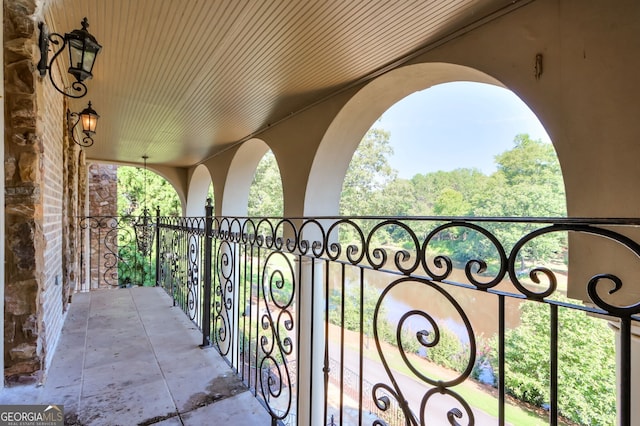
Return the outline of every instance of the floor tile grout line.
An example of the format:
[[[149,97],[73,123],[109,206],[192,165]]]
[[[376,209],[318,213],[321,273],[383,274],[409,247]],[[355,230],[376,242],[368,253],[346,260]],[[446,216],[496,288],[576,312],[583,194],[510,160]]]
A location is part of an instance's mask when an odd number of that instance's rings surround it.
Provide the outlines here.
[[[178,408],[178,404],[170,388],[166,377],[156,353],[155,348],[152,343],[141,315],[133,293],[133,287],[128,289],[132,302],[135,307],[138,318],[143,328],[145,336],[155,360],[157,364],[163,379],[163,381],[168,392],[174,405],[177,416],[183,426],[184,422],[181,416],[181,414]]]

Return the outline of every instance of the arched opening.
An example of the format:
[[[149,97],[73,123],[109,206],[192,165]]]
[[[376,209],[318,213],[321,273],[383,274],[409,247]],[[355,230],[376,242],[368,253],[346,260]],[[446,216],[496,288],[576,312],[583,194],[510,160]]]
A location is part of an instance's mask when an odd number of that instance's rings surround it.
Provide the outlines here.
[[[385,133],[383,118],[364,137],[358,149],[354,150],[353,161],[361,164],[357,171],[346,169],[344,185],[360,183],[368,188],[359,192],[353,187],[343,188],[340,214],[398,216],[476,216],[545,217],[567,216],[564,183],[556,151],[548,141],[528,135],[525,129],[508,134],[507,144],[499,147],[493,152],[485,152],[495,163],[492,167],[470,166],[462,162],[457,166],[429,169],[400,178],[385,155],[385,148],[392,137]],[[430,293],[430,304],[423,304],[412,286],[398,287],[386,294],[384,322],[393,331],[400,325],[393,311],[426,312],[439,324],[440,340],[450,346],[448,356],[442,356],[435,350],[414,347],[417,355],[454,372],[457,367],[451,354],[464,353],[467,342],[459,333],[466,328],[450,310],[437,311],[445,298]],[[447,278],[454,282],[468,283],[469,267],[480,277],[486,267],[489,277],[493,272],[492,253],[484,247],[487,241],[467,227],[443,229],[424,249],[427,256],[443,256],[452,261]],[[532,365],[524,363],[518,354],[533,352],[533,348],[549,341],[548,307],[534,302],[514,302],[506,307],[507,332],[504,336],[510,350],[507,360],[510,368],[526,375],[531,373]],[[541,265],[553,272],[555,283],[550,299],[566,300],[567,284],[567,236],[556,233],[549,239],[539,237],[522,248],[515,269],[523,284],[544,286],[532,272]],[[473,290],[447,287],[447,291],[463,308],[479,343],[495,351],[491,338],[497,333],[496,298]],[[613,334],[604,322],[579,312],[566,314],[562,319],[565,329],[589,330],[586,334],[598,336],[597,345],[607,354],[602,359],[610,374],[596,373],[611,395],[615,392]],[[388,280],[381,279],[375,284],[377,271],[362,279],[357,268],[346,267],[343,282],[358,284],[351,295],[349,284],[341,289],[332,287],[332,294],[338,294],[330,303],[330,312],[332,306],[351,306],[351,299],[367,304],[375,302],[389,285]],[[499,239],[509,253],[518,240],[534,229],[530,224],[501,223],[483,226]],[[406,246],[402,229],[392,224],[369,241],[377,247],[393,247],[395,251],[407,248],[407,258],[415,259],[411,240]],[[445,153],[436,152],[439,145],[424,154],[416,147],[412,151],[414,166],[431,166],[445,163]],[[530,395],[511,389],[512,395],[527,404],[519,404],[525,412],[528,404],[545,406],[545,377],[538,377],[537,382],[541,383],[539,401],[532,400]],[[564,334],[558,344],[561,351],[576,359],[581,357],[572,335]],[[483,145],[478,134],[456,116],[456,125],[478,137],[464,141]],[[573,361],[569,366],[579,372],[580,377],[594,377],[589,367]],[[577,399],[589,400],[588,391],[572,381],[568,388],[574,390]],[[426,132],[418,132],[427,148],[430,142],[452,145]],[[328,164],[324,176],[325,189],[340,170]],[[477,379],[493,383],[493,372],[479,368]],[[414,230],[420,243],[431,230],[417,225]],[[415,330],[432,330],[426,322],[413,324],[409,335],[415,335]],[[608,404],[602,417],[610,420],[615,415],[615,404]],[[352,323],[347,310],[334,323],[338,325]],[[509,282],[499,284],[501,290],[517,293]],[[308,199],[305,207],[321,210],[323,206]],[[473,270],[475,259],[490,260],[482,267]],[[307,197],[322,195],[323,189],[308,191]],[[574,402],[564,400],[561,407],[568,412]],[[325,207],[333,202],[332,195],[325,191]],[[452,151],[463,161],[461,148],[453,146]],[[469,156],[477,161],[479,156],[470,146]],[[341,161],[333,151],[332,165]],[[320,148],[317,159],[329,154]],[[340,282],[330,275],[328,282]],[[489,106],[480,103],[483,113]],[[535,361],[544,364],[544,355]],[[457,250],[462,245],[472,251]],[[493,127],[500,128],[501,124],[494,121]],[[365,327],[364,334],[368,337],[371,333]],[[531,332],[536,338],[525,338]],[[459,104],[454,113],[460,115]],[[354,330],[361,330],[358,321]],[[344,148],[343,155],[351,157]]]
[[[365,133],[388,108],[408,95],[441,83],[453,81],[472,81],[503,86],[498,80],[477,70],[460,65],[441,63],[411,65],[396,69],[376,79],[364,87],[347,102],[326,132],[315,156],[307,184],[303,213],[307,216],[338,214],[342,183],[351,158]]]
[[[566,200],[562,174],[554,148],[536,116],[513,92],[497,86],[470,82],[444,83],[415,93],[396,103],[369,129],[353,154],[342,189],[340,214],[345,215],[542,217],[566,217]]]
[[[248,216],[275,217],[282,216],[284,211],[282,182],[278,165],[273,152],[268,150],[258,164],[249,192],[248,207]]]
[[[211,197],[212,204],[215,202],[213,194],[213,183],[208,169],[203,165],[198,165],[194,171],[190,179],[188,193],[187,197],[186,216],[190,217],[197,216],[204,216],[205,210],[206,200]]]
[[[246,216],[248,211],[249,190],[255,174],[258,164],[265,154],[269,149],[268,145],[263,141],[258,139],[251,139],[243,144],[235,154],[230,166],[228,175],[225,184],[221,211],[223,216]]]
[[[109,164],[92,163],[89,167],[89,183],[87,216],[80,219],[78,225],[80,235],[80,251],[84,254],[81,269],[80,287],[83,291],[100,288],[130,287],[139,285],[150,286],[155,285],[155,268],[152,259],[156,249],[154,225],[157,207],[161,216],[181,216],[183,211],[180,196],[168,180],[151,170],[140,167],[120,166]]]
[[[143,210],[146,206],[149,210],[151,214],[155,214],[155,209],[159,207],[161,216],[178,216],[182,214],[182,204],[176,191],[168,180],[151,170],[145,170],[139,167],[119,166],[117,169],[118,216],[138,216],[143,214]]]
[[[511,134],[511,145],[494,152],[495,168],[454,167],[443,170],[433,169],[399,178],[388,157],[391,138],[382,120],[369,130],[356,150],[345,176],[340,213],[344,215],[431,216],[553,217],[566,215],[566,199],[559,161],[552,145],[523,133]],[[386,296],[385,303],[378,302],[377,338],[429,362],[416,361],[417,369],[429,376],[432,363],[453,372],[461,369],[454,363],[457,355],[464,353],[470,342],[463,332],[476,332],[475,342],[490,349],[481,356],[488,365],[495,361],[498,314],[496,297],[473,289],[443,286],[465,312],[465,322],[456,320],[457,307],[452,304],[441,310],[448,300],[437,292],[416,293],[416,286],[397,286],[387,293],[390,285],[383,272],[373,272],[363,279],[357,268],[342,268],[344,276],[330,275],[328,282],[357,283],[331,287],[330,312],[339,312],[339,306],[359,306],[364,310]],[[503,335],[508,348],[506,359],[513,385],[507,391],[519,401],[516,405],[522,416],[535,415],[526,404],[542,407],[548,404],[548,382],[544,375],[534,376],[534,366],[547,362],[547,352],[539,353],[534,361],[522,359],[521,353],[531,353],[549,343],[549,308],[536,302],[520,302],[515,299],[504,306],[508,331]],[[563,311],[561,321],[565,329],[588,330],[586,334],[598,337],[593,340],[584,339],[584,332],[578,340],[570,333],[564,334],[557,345],[566,362],[560,375],[566,387],[576,395],[576,400],[563,399],[561,408],[567,413],[587,400],[590,406],[597,405],[581,382],[585,377],[602,379],[600,383],[610,396],[615,393],[614,354],[614,336],[605,322],[580,312]],[[464,225],[440,230],[424,245],[425,257],[448,259],[447,280],[468,284],[470,274],[493,276],[499,262],[483,262],[497,256],[484,249],[483,235]],[[538,238],[523,246],[514,276],[532,287],[545,288],[539,279],[540,264],[554,276],[553,290],[548,298],[565,302],[567,290],[567,234],[555,234]],[[531,223],[480,224],[501,241],[508,254],[520,239],[535,229]],[[398,226],[391,225],[370,240],[377,247],[407,248],[407,259],[415,256],[411,242]],[[434,154],[440,146],[436,146],[426,155],[419,152],[425,146],[413,149],[410,159],[414,164],[403,163],[409,169],[416,165],[426,168],[443,160],[446,152]],[[446,356],[430,346],[417,344],[414,337],[417,330],[426,330],[426,336],[434,332],[434,323],[438,323],[437,332],[442,346],[448,346]],[[366,343],[372,335],[372,324],[359,322],[346,309],[331,322],[335,325],[356,324],[352,331],[364,330]],[[589,412],[591,418],[615,419],[615,405],[611,400]],[[429,312],[429,321],[402,324],[404,312]],[[496,381],[491,369],[476,365],[476,380],[491,384]],[[420,242],[432,230],[417,223],[413,229]],[[591,357],[578,347],[586,341],[588,346],[601,348],[602,352]],[[406,336],[386,340],[385,333],[399,328],[408,332]],[[507,277],[497,286],[501,290],[518,294]],[[597,370],[583,369],[578,358],[592,365],[602,363],[605,367]],[[462,148],[444,142],[445,148],[460,156]],[[580,381],[571,381],[570,368],[580,369]],[[427,132],[418,132],[423,140],[442,141]],[[341,331],[329,330],[329,340],[338,340]],[[531,387],[524,392],[520,390],[528,382]],[[456,125],[465,127],[456,115]],[[352,244],[341,237],[342,245]],[[359,237],[346,233],[346,238]]]

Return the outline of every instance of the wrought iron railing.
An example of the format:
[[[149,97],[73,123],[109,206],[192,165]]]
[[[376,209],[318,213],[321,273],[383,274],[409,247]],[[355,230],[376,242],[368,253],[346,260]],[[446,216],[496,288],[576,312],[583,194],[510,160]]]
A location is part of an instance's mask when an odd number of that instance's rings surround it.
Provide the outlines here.
[[[137,285],[155,285],[155,252],[141,253],[138,249],[134,226],[139,217],[133,216],[90,216],[79,218],[78,225],[80,232],[81,274],[81,287],[78,291],[87,291],[92,289],[125,287]]]
[[[636,232],[640,220],[448,218],[353,218],[335,217],[274,219],[211,217],[211,207],[206,218],[158,218],[158,285],[162,285],[203,332],[203,345],[216,348],[270,413],[274,424],[503,424],[508,421],[506,411],[514,391],[509,375],[521,325],[528,305],[543,309],[538,331],[548,337],[543,348],[536,348],[544,357],[539,407],[532,415],[544,416],[550,424],[557,424],[570,414],[565,405],[563,340],[569,324],[565,312],[618,328],[618,382],[600,383],[619,397],[608,409],[622,426],[640,421],[631,417],[631,335],[639,320],[640,306],[616,272],[625,255],[609,255],[609,268],[591,275],[583,284],[568,278],[567,246],[573,235],[588,236],[571,243],[585,245],[604,239],[632,256],[631,266],[640,268],[640,246],[625,234]],[[575,358],[574,375],[601,367]],[[489,395],[479,404],[468,392],[469,382],[477,392]],[[614,345],[613,337],[596,345]],[[584,347],[585,356],[597,348]],[[584,424],[598,423],[585,418]]]

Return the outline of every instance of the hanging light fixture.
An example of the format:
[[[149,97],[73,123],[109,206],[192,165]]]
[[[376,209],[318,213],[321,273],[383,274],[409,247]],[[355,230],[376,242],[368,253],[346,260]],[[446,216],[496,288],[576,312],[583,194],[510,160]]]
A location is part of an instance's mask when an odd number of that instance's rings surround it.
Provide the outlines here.
[[[146,256],[150,254],[155,234],[153,224],[146,204],[147,194],[147,163],[148,155],[143,155],[144,165],[144,192],[143,211],[143,215],[139,217],[134,224],[134,229],[136,237],[136,241],[139,252]]]
[[[91,102],[89,102],[87,107],[79,113],[71,112],[67,109],[67,119],[70,136],[75,143],[83,147],[87,147],[92,146],[94,142],[92,137],[95,133],[97,123],[99,116],[96,111],[92,109]],[[84,136],[81,142],[76,139],[74,131],[78,124],[81,124]]]
[[[81,23],[83,29],[77,29],[63,35],[56,33],[48,34],[46,26],[43,22],[39,22],[39,46],[41,54],[41,58],[38,65],[41,77],[44,77],[49,69],[49,77],[56,90],[66,96],[73,98],[80,98],[86,95],[87,88],[83,81],[92,78],[92,71],[96,57],[102,47],[97,41],[94,36],[89,33],[87,29],[89,25],[86,16]],[[71,84],[71,88],[77,93],[67,93],[59,87],[53,78],[51,70],[52,64],[65,48],[65,46],[69,46],[69,67],[68,72],[75,77],[76,81]],[[50,42],[57,46],[62,42],[62,46],[55,53],[48,63],[48,51]]]

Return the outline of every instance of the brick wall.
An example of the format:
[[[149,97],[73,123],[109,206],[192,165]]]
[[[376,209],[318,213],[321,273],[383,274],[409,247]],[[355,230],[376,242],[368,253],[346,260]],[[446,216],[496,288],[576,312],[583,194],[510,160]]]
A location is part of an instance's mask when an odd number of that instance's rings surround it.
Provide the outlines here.
[[[43,178],[42,185],[43,231],[45,242],[43,255],[44,259],[44,278],[40,292],[40,299],[42,314],[40,336],[44,354],[44,369],[49,365],[64,321],[62,292],[63,286],[62,266],[63,252],[62,248],[63,230],[63,217],[64,191],[63,182],[64,176],[63,163],[66,152],[64,148],[64,125],[65,117],[64,100],[51,84],[43,84],[42,89],[43,93],[39,100],[39,106],[41,120],[39,124],[43,145]]]

